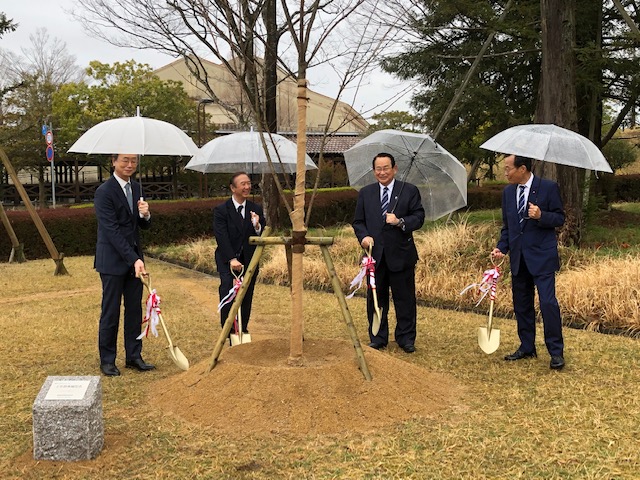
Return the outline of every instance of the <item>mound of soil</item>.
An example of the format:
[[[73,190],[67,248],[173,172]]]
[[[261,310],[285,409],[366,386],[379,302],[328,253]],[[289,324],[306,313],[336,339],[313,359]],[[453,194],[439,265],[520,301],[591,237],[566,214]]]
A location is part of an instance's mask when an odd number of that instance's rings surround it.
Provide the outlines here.
[[[289,345],[287,339],[266,339],[225,349],[215,369],[208,373],[209,360],[194,365],[186,372],[161,380],[152,386],[150,394],[158,407],[190,422],[214,427],[222,433],[243,435],[283,433],[292,434],[330,434],[348,432],[365,432],[416,417],[427,417],[459,403],[462,389],[452,377],[431,372],[387,353],[364,347],[365,355],[373,380],[366,381],[358,366],[353,346],[348,342],[337,340],[306,340],[304,344],[304,367],[288,366]]]

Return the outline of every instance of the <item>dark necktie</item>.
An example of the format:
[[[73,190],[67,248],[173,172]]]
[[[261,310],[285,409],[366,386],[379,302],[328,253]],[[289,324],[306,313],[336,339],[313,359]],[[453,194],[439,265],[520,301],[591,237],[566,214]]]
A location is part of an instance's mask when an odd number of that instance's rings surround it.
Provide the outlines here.
[[[131,184],[126,182],[125,187],[126,196],[130,210],[133,214],[133,197],[132,195]]]
[[[386,222],[386,215],[389,204],[388,187],[384,186],[383,191],[381,202],[381,209],[383,218]]]
[[[239,205],[237,209],[238,215],[242,218],[240,219],[244,219],[243,214],[242,216],[243,205]]]
[[[525,190],[526,186],[524,185],[520,185],[519,188],[518,201],[517,205],[520,224],[524,219],[525,215]]]

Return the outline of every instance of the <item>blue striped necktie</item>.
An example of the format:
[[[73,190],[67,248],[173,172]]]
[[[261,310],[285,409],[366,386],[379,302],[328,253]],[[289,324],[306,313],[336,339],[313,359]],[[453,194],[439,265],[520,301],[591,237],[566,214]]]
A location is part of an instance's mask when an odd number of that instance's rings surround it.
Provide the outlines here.
[[[524,220],[525,214],[524,216],[525,210],[525,190],[526,186],[524,185],[519,185],[518,205],[517,203],[519,219],[520,223]]]
[[[383,191],[381,202],[381,208],[383,219],[386,220],[386,215],[389,204],[389,202],[388,187],[384,186]]]

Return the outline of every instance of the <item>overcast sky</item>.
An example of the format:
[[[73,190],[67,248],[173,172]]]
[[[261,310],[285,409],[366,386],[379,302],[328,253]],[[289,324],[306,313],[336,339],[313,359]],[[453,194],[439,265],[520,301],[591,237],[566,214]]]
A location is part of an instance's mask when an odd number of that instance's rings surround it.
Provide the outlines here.
[[[38,28],[47,28],[49,35],[65,42],[69,53],[75,56],[80,67],[85,67],[93,60],[109,63],[133,59],[140,63],[148,63],[154,70],[174,60],[170,57],[156,52],[115,47],[101,40],[88,36],[77,22],[67,13],[74,4],[74,0],[0,0],[0,11],[19,25],[15,32],[5,34],[0,41],[1,48],[20,54],[20,47],[30,47],[29,36],[35,33]],[[381,72],[369,76],[353,104],[354,108],[368,118],[374,113],[386,110],[407,110],[411,91],[407,84],[401,84],[390,76]],[[311,70],[308,75],[311,88],[316,91],[334,97],[336,85],[321,72]],[[389,102],[382,105],[377,105],[383,100],[389,99],[402,92],[407,92],[393,103]],[[344,101],[350,102],[352,100],[344,97]]]

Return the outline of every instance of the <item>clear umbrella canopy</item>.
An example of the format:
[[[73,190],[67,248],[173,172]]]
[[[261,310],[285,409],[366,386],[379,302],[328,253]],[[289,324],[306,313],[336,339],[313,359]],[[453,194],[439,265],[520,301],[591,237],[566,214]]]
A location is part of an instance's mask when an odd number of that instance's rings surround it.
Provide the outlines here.
[[[271,171],[259,132],[240,132],[215,138],[202,146],[200,150],[184,168],[204,173],[231,173],[242,171],[249,173],[271,173]],[[264,139],[274,168],[276,173],[295,173],[297,160],[297,145],[293,142],[280,135],[263,133]],[[305,154],[305,170],[318,169],[309,156]]]
[[[144,155],[171,155],[191,157],[197,153],[198,149],[192,139],[176,126],[167,122],[140,116],[133,116],[107,120],[96,125],[83,134],[71,147],[68,151],[72,152],[92,154],[115,154],[122,153]]]
[[[380,130],[363,139],[344,153],[350,185],[357,189],[376,181],[372,168],[373,157],[382,152],[392,154],[398,167],[397,179],[416,185],[421,194],[427,220],[435,220],[465,206],[467,199],[467,176],[465,167],[452,155],[433,140],[429,135],[393,130]]]
[[[573,131],[551,124],[531,124],[512,127],[503,131],[492,137],[479,147],[499,153],[519,155],[548,162],[604,172],[612,173],[612,169],[598,147],[585,137]]]

